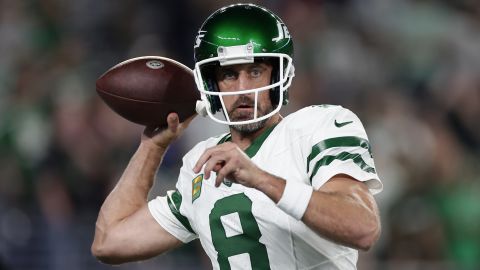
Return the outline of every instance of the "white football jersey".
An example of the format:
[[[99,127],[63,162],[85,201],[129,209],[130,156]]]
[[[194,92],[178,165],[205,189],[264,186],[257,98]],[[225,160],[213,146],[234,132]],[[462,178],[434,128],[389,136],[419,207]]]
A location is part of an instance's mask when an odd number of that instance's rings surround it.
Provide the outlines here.
[[[230,134],[225,134],[199,143],[185,155],[175,191],[169,191],[166,196],[156,198],[149,202],[149,210],[158,223],[174,236],[185,243],[199,238],[203,247],[210,258],[214,269],[355,269],[358,256],[357,250],[340,245],[323,238],[299,221],[279,209],[273,201],[260,191],[234,183],[226,182],[218,188],[214,186],[215,173],[208,179],[204,179],[203,171],[196,175],[192,169],[203,152],[208,148],[224,142],[230,139]],[[339,106],[320,105],[307,107],[285,117],[280,123],[266,131],[252,142],[245,152],[258,167],[287,181],[299,181],[318,189],[332,177],[338,174],[346,174],[366,184],[372,193],[379,193],[383,186],[377,174],[365,130],[357,116],[350,111]]]

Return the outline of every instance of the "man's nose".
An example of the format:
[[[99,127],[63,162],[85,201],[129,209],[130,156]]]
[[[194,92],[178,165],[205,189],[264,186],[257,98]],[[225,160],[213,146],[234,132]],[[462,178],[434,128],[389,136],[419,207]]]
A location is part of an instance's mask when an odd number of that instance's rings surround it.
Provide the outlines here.
[[[242,71],[242,72],[239,73],[238,82],[238,90],[247,90],[252,88],[252,83],[247,73]]]

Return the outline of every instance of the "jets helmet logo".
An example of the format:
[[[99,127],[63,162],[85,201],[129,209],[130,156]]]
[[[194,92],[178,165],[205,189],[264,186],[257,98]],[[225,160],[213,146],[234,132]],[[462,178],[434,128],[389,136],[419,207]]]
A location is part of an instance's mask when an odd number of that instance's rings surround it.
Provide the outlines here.
[[[277,24],[278,36],[273,38],[272,37],[272,41],[277,42],[285,38],[290,39],[291,37],[289,32],[285,24],[281,23],[282,22],[277,22]]]
[[[196,36],[196,41],[194,47],[194,48],[198,48],[200,46],[202,39],[205,35],[205,33],[208,31],[200,30],[198,33],[197,38]]]

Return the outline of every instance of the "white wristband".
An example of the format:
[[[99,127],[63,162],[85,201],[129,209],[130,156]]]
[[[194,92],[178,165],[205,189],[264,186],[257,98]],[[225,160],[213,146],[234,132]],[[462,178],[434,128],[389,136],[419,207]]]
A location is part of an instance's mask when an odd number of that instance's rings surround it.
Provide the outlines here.
[[[298,220],[302,218],[305,212],[312,194],[313,190],[312,186],[303,183],[292,181],[286,181],[286,185],[282,196],[277,204],[277,206],[285,212],[293,217]]]

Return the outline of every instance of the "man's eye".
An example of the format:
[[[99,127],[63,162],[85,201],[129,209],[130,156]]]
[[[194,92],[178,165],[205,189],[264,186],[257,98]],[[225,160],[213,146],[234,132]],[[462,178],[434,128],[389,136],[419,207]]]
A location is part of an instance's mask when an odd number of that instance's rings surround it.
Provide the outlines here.
[[[250,72],[252,77],[258,77],[262,74],[262,70],[259,68],[255,68],[250,71],[252,72]]]
[[[235,79],[236,76],[234,72],[229,71],[225,71],[222,76],[224,80],[230,80]]]

